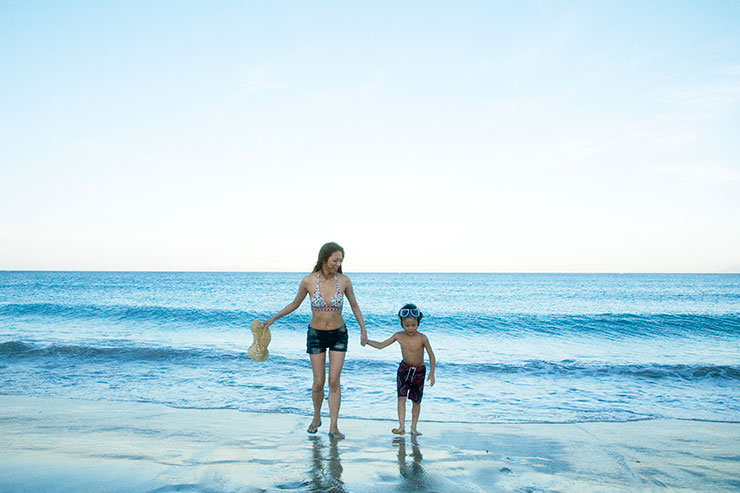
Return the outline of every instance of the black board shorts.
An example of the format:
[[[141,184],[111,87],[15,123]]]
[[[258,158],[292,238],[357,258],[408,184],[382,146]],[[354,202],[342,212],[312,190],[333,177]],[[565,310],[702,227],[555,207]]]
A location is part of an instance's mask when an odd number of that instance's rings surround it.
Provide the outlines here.
[[[310,354],[318,354],[326,351],[324,350],[347,352],[348,336],[346,325],[333,330],[319,330],[312,328],[309,324],[307,332],[307,347],[306,352]]]

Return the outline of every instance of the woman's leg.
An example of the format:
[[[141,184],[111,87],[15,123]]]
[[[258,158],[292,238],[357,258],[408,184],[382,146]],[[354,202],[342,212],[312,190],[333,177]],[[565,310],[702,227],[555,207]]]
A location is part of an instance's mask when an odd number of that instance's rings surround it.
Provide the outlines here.
[[[342,351],[333,351],[329,350],[329,405],[331,421],[330,428],[330,432],[337,438],[345,438],[338,430],[337,420],[341,402],[341,391],[340,378],[345,358],[346,353]]]
[[[311,424],[313,428],[316,428],[321,420],[321,410],[324,398],[325,371],[326,353],[325,351],[317,354],[310,354],[311,365],[313,374],[312,397],[314,412],[314,416]]]

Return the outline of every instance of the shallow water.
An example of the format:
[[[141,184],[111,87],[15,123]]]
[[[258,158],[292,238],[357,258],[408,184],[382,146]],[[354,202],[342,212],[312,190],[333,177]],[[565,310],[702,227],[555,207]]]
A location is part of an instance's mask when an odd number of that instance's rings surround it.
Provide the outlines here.
[[[425,314],[420,329],[429,337],[438,361],[436,386],[424,389],[423,420],[483,422],[573,422],[597,420],[616,421],[655,418],[677,418],[740,422],[740,275],[484,274],[350,274],[371,338],[381,341],[399,328],[395,314],[403,303],[415,302]],[[310,413],[310,365],[305,350],[305,330],[311,313],[306,301],[297,311],[273,324],[269,361],[255,364],[245,353],[251,342],[250,321],[272,315],[293,299],[302,273],[125,273],[103,272],[0,272],[0,390],[1,394],[61,396],[98,400],[130,400],[200,408],[233,408],[253,411]],[[343,416],[395,419],[395,369],[401,353],[397,345],[381,350],[360,346],[358,327],[348,307],[345,312],[351,340],[343,375]]]

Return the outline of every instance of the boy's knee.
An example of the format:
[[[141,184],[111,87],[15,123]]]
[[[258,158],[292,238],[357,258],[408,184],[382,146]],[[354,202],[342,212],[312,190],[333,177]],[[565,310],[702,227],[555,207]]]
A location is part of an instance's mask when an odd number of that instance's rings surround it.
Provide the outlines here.
[[[337,379],[331,379],[330,377],[329,384],[330,391],[335,391],[339,390],[340,386],[340,381],[337,377]]]
[[[312,390],[316,392],[323,392],[324,386],[324,382],[323,380],[319,382],[315,381],[312,386]]]

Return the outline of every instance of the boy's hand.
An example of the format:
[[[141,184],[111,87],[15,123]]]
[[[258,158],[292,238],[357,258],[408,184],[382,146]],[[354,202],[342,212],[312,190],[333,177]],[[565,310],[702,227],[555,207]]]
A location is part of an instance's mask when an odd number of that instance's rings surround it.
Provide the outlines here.
[[[367,344],[367,340],[368,341],[366,332],[363,331],[361,334],[361,346],[365,347],[364,346]]]
[[[435,378],[433,374],[431,373],[427,376],[427,380],[429,381],[430,386],[433,386],[435,382]]]

